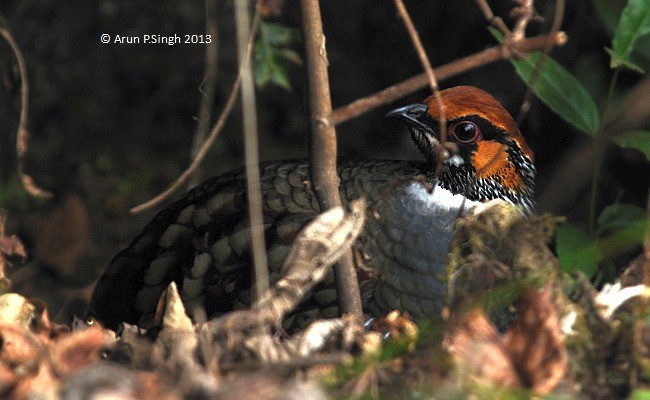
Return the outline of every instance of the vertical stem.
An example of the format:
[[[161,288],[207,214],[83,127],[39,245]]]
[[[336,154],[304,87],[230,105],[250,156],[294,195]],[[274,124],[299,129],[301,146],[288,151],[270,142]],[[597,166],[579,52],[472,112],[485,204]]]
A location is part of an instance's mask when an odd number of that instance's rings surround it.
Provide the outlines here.
[[[598,189],[598,182],[600,178],[600,172],[602,168],[602,163],[604,152],[604,146],[600,137],[596,137],[595,140],[596,151],[595,164],[593,169],[590,192],[589,213],[589,232],[594,235],[596,231],[596,220]]]
[[[597,150],[595,165],[592,177],[590,196],[589,225],[590,233],[594,234],[596,230],[596,215],[597,207],[598,185],[606,143],[603,137],[603,131],[609,108],[617,83],[620,69],[616,69],[610,83],[604,107],[601,113],[601,120],[595,138]]]
[[[309,151],[310,159],[310,171],[312,184],[322,210],[341,205],[339,189],[339,180],[336,167],[337,152],[335,127],[327,122],[332,110],[330,94],[329,79],[327,69],[328,63],[319,5],[318,0],[300,0],[303,39],[306,52],[306,62],[310,95],[310,125],[311,131]],[[348,251],[339,261],[334,270],[337,284],[337,290],[339,298],[339,308],[342,313],[352,313],[358,315],[362,313],[359,287],[351,251]]]
[[[208,136],[211,126],[213,103],[216,87],[218,52],[218,32],[216,20],[216,0],[206,0],[205,6],[206,20],[206,34],[211,36],[211,41],[205,48],[205,76],[200,88],[201,98],[198,119],[198,126],[192,142],[191,157],[193,159],[197,156],[204,142]],[[204,180],[202,168],[198,167],[196,171],[190,178],[188,184],[188,190],[198,185]]]
[[[397,10],[403,21],[428,79],[431,90],[434,97],[435,103],[439,111],[438,120],[439,118],[440,144],[437,149],[437,164],[435,172],[436,180],[443,171],[443,162],[450,156],[444,147],[447,140],[447,121],[445,113],[445,108],[434,71],[427,56],[419,36],[402,0],[394,0]]]
[[[646,204],[646,220],[645,233],[643,236],[643,279],[642,283],[647,286],[650,286],[650,189],[648,189],[648,204]]]
[[[255,295],[255,300],[260,299],[269,286],[262,209],[262,199],[260,187],[260,179],[257,124],[254,83],[250,66],[250,61],[246,59],[247,47],[249,40],[250,19],[249,14],[249,0],[236,0],[235,9],[237,24],[237,37],[239,58],[241,63],[245,63],[241,87],[244,133],[245,155],[249,219],[250,219],[251,250],[254,269]]]

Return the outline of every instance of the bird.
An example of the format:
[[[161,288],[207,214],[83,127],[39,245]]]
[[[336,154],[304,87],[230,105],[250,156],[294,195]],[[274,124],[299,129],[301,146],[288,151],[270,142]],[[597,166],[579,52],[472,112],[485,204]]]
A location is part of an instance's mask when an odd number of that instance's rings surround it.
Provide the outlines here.
[[[533,154],[512,116],[490,93],[473,86],[455,86],[439,92],[441,103],[432,95],[422,102],[401,107],[389,112],[388,116],[402,121],[408,128],[412,139],[424,157],[424,161],[378,160],[353,160],[338,162],[339,188],[343,205],[364,195],[369,205],[364,228],[353,247],[358,270],[371,273],[360,273],[364,313],[377,316],[397,308],[417,319],[438,318],[444,305],[446,282],[445,263],[457,218],[486,202],[499,199],[519,207],[526,214],[534,213],[535,166]],[[116,255],[98,281],[91,298],[89,315],[113,330],[124,322],[145,327],[152,326],[159,297],[172,281],[176,282],[188,312],[215,317],[251,305],[252,279],[249,250],[250,234],[247,207],[245,170],[241,168],[207,180],[158,213],[129,246]],[[308,162],[303,159],[261,163],[259,169],[270,284],[280,279],[280,268],[296,235],[320,210],[310,179]],[[283,326],[299,328],[316,319],[338,316],[337,295],[331,270],[293,314],[284,319]],[[444,112],[449,156],[440,159],[440,119]]]

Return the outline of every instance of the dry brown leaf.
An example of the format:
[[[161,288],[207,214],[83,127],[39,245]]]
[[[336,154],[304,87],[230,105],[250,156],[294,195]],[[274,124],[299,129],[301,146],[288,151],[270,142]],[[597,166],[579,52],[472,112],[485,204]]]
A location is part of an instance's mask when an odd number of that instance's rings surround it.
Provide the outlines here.
[[[0,209],[0,291],[8,290],[11,286],[11,280],[6,277],[5,272],[6,266],[17,260],[22,263],[27,259],[27,254],[24,246],[18,237],[14,235],[6,236],[5,231],[5,227],[7,215],[5,210]]]
[[[62,382],[60,393],[61,398],[68,399],[103,399],[174,400],[183,398],[177,391],[167,385],[164,379],[159,373],[151,372],[140,372],[112,363],[96,363],[80,370],[76,373],[71,375],[66,381]]]
[[[402,314],[397,310],[393,310],[384,317],[374,320],[371,324],[371,330],[378,331],[388,334],[393,338],[402,338],[413,342],[413,346],[418,339],[419,333],[417,325],[406,315]]]
[[[101,353],[113,343],[111,341],[102,328],[94,326],[81,331],[75,332],[55,342],[52,351],[51,361],[57,373],[62,376],[65,376],[76,371],[80,368],[101,359]]]
[[[29,218],[28,222],[31,229],[34,233],[33,255],[36,259],[48,263],[64,276],[71,276],[76,272],[81,260],[91,252],[93,244],[92,239],[90,212],[84,200],[78,194],[66,194],[62,199],[39,215]]]
[[[245,399],[250,400],[275,399],[326,400],[328,397],[318,385],[310,382],[302,382],[298,380],[282,378],[276,371],[261,371],[257,373],[252,373],[240,374],[234,377],[221,386],[215,397],[224,400],[236,400]]]
[[[513,363],[523,383],[535,392],[542,394],[549,393],[561,380],[567,372],[568,355],[563,340],[556,308],[551,299],[551,290],[548,286],[544,291],[532,290],[523,296],[519,309],[519,313],[512,326],[504,335],[503,340],[506,351]]]
[[[0,363],[0,398],[7,398],[10,392],[15,388],[19,381],[19,377],[11,367],[3,363]]]
[[[0,324],[20,326],[25,329],[29,329],[35,317],[35,308],[27,299],[20,295],[15,293],[6,293],[0,296]]]
[[[42,340],[56,339],[71,332],[71,328],[68,326],[54,323],[50,320],[48,311],[45,302],[39,299],[29,299],[30,304],[34,307],[34,319],[32,322],[31,330],[40,336]]]
[[[37,336],[20,326],[14,325],[0,325],[0,342],[2,346],[0,350],[0,377],[4,378],[0,386],[0,393],[3,398],[21,399],[27,397],[36,387],[53,388],[55,379],[45,356],[45,348]]]
[[[487,382],[505,387],[514,387],[521,386],[522,382],[502,342],[498,331],[485,314],[481,308],[474,308],[456,317],[459,318],[449,324],[452,328],[445,338],[444,343],[455,359],[461,373],[480,381]]]
[[[175,282],[171,282],[163,294],[164,298],[160,302],[163,308],[162,313],[161,331],[158,336],[155,343],[155,347],[166,360],[172,353],[183,357],[191,355],[195,349],[198,342],[197,334],[194,329],[191,319],[187,314]]]
[[[567,371],[568,355],[563,341],[556,309],[551,300],[551,290],[548,286],[544,291],[530,290],[522,298],[519,305],[519,314],[507,332],[501,337],[494,325],[480,308],[475,308],[458,317],[458,322],[450,322],[453,327],[444,342],[463,370],[475,377],[480,377],[498,385],[509,387],[524,386],[539,394],[550,393],[564,377]]]
[[[23,263],[27,258],[27,253],[25,248],[20,239],[15,235],[5,236],[0,237],[0,252],[8,257],[14,258],[18,258]]]
[[[49,365],[43,359],[37,370],[31,375],[23,375],[11,393],[8,398],[16,400],[40,398],[45,399],[51,399],[56,398],[57,380]]]
[[[282,10],[284,6],[285,0],[263,0],[261,6],[261,13],[265,16],[279,16],[282,14]]]

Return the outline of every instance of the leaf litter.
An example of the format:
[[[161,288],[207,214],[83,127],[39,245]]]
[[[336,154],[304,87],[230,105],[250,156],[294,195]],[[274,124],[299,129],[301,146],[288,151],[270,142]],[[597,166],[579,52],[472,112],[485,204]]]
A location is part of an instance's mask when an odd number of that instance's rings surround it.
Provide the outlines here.
[[[3,290],[0,296],[0,398],[78,399],[91,398],[156,399],[269,398],[322,399],[341,397],[402,398],[406,397],[457,398],[522,398],[552,396],[570,398],[627,398],[635,389],[649,386],[650,338],[647,303],[648,289],[641,284],[643,262],[632,263],[621,282],[596,290],[584,276],[561,274],[549,243],[559,219],[548,216],[523,217],[517,209],[500,202],[491,203],[458,221],[449,259],[447,305],[439,320],[417,322],[396,311],[366,324],[350,316],[315,321],[302,331],[288,333],[281,330],[281,321],[324,276],[343,251],[348,251],[363,227],[366,205],[361,201],[351,203],[349,211],[338,208],[319,215],[298,236],[283,268],[283,277],[251,309],[234,311],[212,320],[191,321],[173,282],[161,296],[156,316],[158,327],[147,331],[126,323],[115,333],[90,320],[63,325],[51,322],[45,303]],[[6,236],[2,225],[0,240],[0,278],[7,282],[4,272],[9,257],[27,258],[18,237]]]

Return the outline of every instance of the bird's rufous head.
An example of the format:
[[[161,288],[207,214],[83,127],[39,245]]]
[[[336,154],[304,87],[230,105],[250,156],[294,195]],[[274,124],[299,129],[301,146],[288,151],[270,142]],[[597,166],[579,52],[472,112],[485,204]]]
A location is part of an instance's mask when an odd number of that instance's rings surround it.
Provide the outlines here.
[[[440,92],[447,129],[446,140],[456,145],[457,153],[445,160],[445,169],[439,174],[440,185],[456,194],[463,194],[471,200],[486,201],[499,198],[524,207],[527,211],[532,212],[534,205],[533,197],[535,172],[533,154],[511,115],[491,94],[472,86],[456,86]],[[394,110],[388,115],[400,118],[408,124],[413,139],[429,162],[432,174],[438,152],[437,148],[440,138],[440,125],[439,120],[441,111],[438,103],[433,95],[420,104],[414,104]]]

